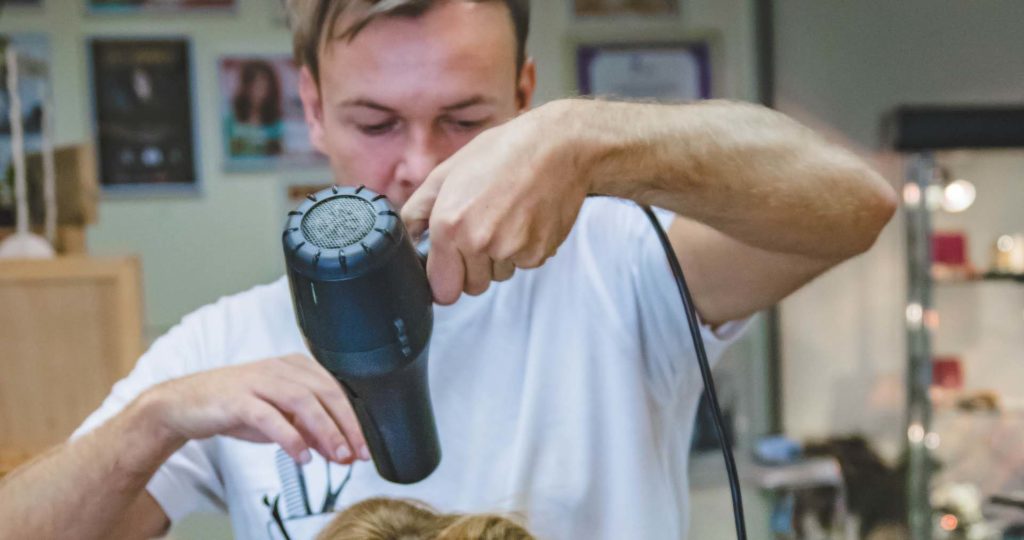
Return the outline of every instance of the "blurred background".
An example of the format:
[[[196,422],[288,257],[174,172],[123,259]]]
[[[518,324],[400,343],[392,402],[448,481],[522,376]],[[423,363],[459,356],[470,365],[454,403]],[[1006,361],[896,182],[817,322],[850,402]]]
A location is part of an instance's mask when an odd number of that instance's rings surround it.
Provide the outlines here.
[[[529,51],[539,64],[536,104],[582,93],[683,100],[714,97],[758,102],[777,108],[869,159],[903,196],[904,207],[870,251],[832,271],[757,318],[751,331],[728,351],[716,375],[743,481],[751,538],[1022,538],[1024,518],[1024,362],[1024,212],[1024,154],[1018,126],[1024,125],[1024,3],[1013,0],[813,0],[713,0],[607,1],[534,1]],[[277,0],[138,1],[80,0],[9,0],[0,12],[0,33],[7,51],[3,78],[8,82],[12,57],[18,66],[17,98],[5,88],[0,135],[0,238],[30,229],[61,254],[52,260],[0,259],[0,474],[67,436],[131,366],[140,351],[189,312],[224,295],[276,279],[283,271],[278,229],[295,200],[332,180],[323,162],[308,145],[297,97],[286,16]],[[694,539],[732,538],[732,511],[717,441],[703,420],[691,455]],[[223,516],[196,516],[175,527],[171,538],[231,538],[230,527]],[[26,153],[26,211],[18,212],[18,147]],[[22,110],[20,129],[7,120],[12,106]]]

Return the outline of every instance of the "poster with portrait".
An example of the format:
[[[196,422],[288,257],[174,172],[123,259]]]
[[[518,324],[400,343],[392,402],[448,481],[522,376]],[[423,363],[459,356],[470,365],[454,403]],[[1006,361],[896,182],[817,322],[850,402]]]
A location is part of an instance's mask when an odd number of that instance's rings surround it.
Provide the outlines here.
[[[637,44],[585,45],[577,48],[578,83],[581,94],[588,95],[639,99],[650,98],[665,101],[678,102],[709,98],[711,94],[711,79],[708,47],[702,43]]]
[[[245,55],[222,57],[219,63],[225,163],[225,169],[229,171],[325,165],[327,161],[311,145],[299,93],[299,71],[291,56],[279,54],[275,55]]]
[[[26,155],[41,151],[42,109],[51,92],[50,73],[51,58],[48,39],[43,34],[10,34],[0,36],[0,59],[0,226],[14,224],[14,177],[11,146],[10,102],[7,85],[7,68],[4,56],[8,47],[14,47],[18,60],[18,90],[24,139],[24,151]]]
[[[651,16],[656,15],[675,14],[679,13],[679,0],[573,0],[572,4],[574,14],[578,17],[593,17],[627,15],[642,15]]]
[[[90,40],[93,98],[100,181],[105,192],[156,191],[191,191],[197,188],[196,153],[194,134],[191,61],[190,44],[185,38],[145,39],[115,38]]]
[[[93,13],[125,13],[162,11],[167,12],[216,11],[230,11],[235,9],[236,0],[87,0],[88,12]]]

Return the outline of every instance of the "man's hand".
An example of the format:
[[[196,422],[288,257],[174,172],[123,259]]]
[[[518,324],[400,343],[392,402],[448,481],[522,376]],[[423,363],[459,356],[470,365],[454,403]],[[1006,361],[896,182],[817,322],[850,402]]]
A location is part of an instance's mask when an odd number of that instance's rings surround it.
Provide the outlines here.
[[[298,354],[203,372],[157,385],[141,396],[140,400],[149,401],[159,416],[158,420],[182,441],[224,435],[254,442],[275,442],[296,460],[305,464],[310,459],[309,448],[314,449],[327,459],[341,463],[350,463],[356,456],[368,461],[369,454],[359,425],[348,400],[339,384],[329,372],[312,359]]]
[[[403,207],[402,217],[414,238],[429,226],[431,237],[431,251],[427,266],[427,272],[437,303],[453,304],[462,292],[477,296],[488,289],[490,282],[508,280],[516,268],[536,268],[552,256],[571,230],[588,190],[578,154],[567,146],[558,135],[558,111],[547,105],[482,133],[437,167]]]

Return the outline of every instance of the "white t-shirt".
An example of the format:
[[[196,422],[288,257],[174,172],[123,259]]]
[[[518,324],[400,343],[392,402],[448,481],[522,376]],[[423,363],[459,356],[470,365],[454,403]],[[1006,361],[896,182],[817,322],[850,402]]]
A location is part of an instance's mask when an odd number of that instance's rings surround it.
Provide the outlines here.
[[[436,307],[429,361],[430,384],[443,455],[439,468],[427,479],[414,485],[396,485],[381,479],[371,463],[329,466],[331,487],[335,491],[349,472],[352,476],[338,498],[337,510],[375,495],[423,500],[443,512],[500,512],[521,514],[532,532],[543,539],[684,539],[688,523],[688,454],[695,413],[702,386],[681,303],[663,251],[646,217],[634,203],[613,199],[587,199],[572,232],[554,257],[539,269],[518,272],[511,281],[494,284],[480,297],[462,297],[454,306]],[[284,538],[270,508],[278,497],[278,513],[292,540],[311,538],[333,515],[321,512],[327,488],[328,464],[316,454],[297,479],[296,466],[272,444],[255,444],[222,436],[189,442],[160,468],[147,487],[173,522],[194,511],[228,510],[238,539]],[[128,377],[117,383],[104,403],[76,432],[74,437],[104,422],[150,385],[196,372],[295,352],[308,353],[294,316],[285,278],[198,309],[153,344]],[[714,332],[702,329],[709,356],[715,358],[744,325],[730,322]],[[664,211],[659,215],[666,228],[673,215]]]

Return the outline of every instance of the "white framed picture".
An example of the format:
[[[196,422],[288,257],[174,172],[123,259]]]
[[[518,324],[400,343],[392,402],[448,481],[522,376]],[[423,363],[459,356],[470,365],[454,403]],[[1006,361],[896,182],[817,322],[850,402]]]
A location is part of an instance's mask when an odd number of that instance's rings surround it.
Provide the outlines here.
[[[639,99],[647,98],[668,101],[692,101],[711,97],[711,78],[708,46],[703,43],[655,43],[579,45],[577,49],[578,87],[580,93],[586,95]]]

